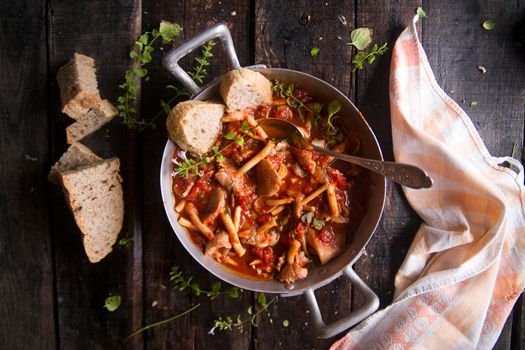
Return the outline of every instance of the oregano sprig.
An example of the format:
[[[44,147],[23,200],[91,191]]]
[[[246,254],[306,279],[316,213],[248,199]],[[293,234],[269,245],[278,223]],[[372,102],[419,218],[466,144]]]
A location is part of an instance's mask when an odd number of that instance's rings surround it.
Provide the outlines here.
[[[353,57],[352,62],[354,66],[353,70],[362,70],[364,67],[364,63],[372,64],[378,56],[384,55],[388,50],[387,43],[385,43],[381,46],[376,45],[375,43],[370,52],[360,51]]]
[[[209,59],[213,56],[212,50],[215,45],[215,43],[212,39],[202,46],[201,56],[194,58],[197,63],[193,68],[193,69],[187,72],[192,78],[195,81],[202,85],[203,84],[203,80],[207,73],[206,67],[210,65]]]
[[[254,312],[252,305],[247,309],[248,317],[243,320],[240,314],[235,317],[229,316],[219,317],[213,320],[213,325],[208,334],[214,335],[216,331],[224,331],[228,330],[230,331],[234,329],[242,330],[245,324],[250,324],[257,327],[256,319],[258,315],[264,312],[267,312],[270,305],[279,299],[276,296],[269,301],[268,302],[264,293],[259,293],[257,300],[259,306],[258,310]],[[272,319],[268,312],[269,322],[273,323]]]
[[[150,121],[138,120],[136,116],[136,110],[132,105],[136,98],[140,87],[139,82],[142,78],[148,79],[147,75],[148,71],[144,66],[152,61],[152,54],[154,50],[153,44],[161,37],[163,44],[169,43],[182,32],[182,27],[178,24],[165,21],[161,21],[159,28],[141,34],[135,42],[135,46],[129,55],[133,62],[132,67],[126,71],[124,82],[118,86],[125,92],[117,100],[118,102],[117,109],[122,122],[131,129],[139,129],[154,128],[155,124]]]
[[[214,282],[209,289],[204,289],[197,283],[193,281],[193,276],[186,276],[180,268],[179,266],[172,266],[170,273],[170,282],[172,282],[179,291],[189,290],[193,294],[196,296],[204,295],[210,298],[213,298],[219,295],[225,294],[229,296],[230,298],[235,299],[239,297],[239,290],[237,287],[233,287],[227,290],[221,290],[222,286],[221,282],[219,281]]]
[[[303,117],[301,111],[302,108],[312,113],[314,112],[309,108],[299,99],[293,95],[295,88],[294,84],[288,84],[286,88],[284,88],[283,83],[277,80],[274,80],[272,86],[272,90],[276,93],[282,98],[286,98],[286,102],[288,106],[297,109],[301,117]]]

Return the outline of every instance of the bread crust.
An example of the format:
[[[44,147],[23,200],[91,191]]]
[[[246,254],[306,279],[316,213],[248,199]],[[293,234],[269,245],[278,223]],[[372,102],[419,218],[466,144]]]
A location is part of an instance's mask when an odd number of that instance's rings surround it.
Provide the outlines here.
[[[66,127],[66,138],[68,144],[72,144],[77,141],[78,141],[91,134],[113,119],[118,113],[117,109],[107,100],[102,100],[100,105],[90,110],[84,115],[82,117],[78,118],[76,122]]]
[[[196,100],[192,100],[179,103],[171,110],[166,121],[166,125],[169,138],[176,143],[180,147],[185,150],[201,155],[209,151],[222,131],[222,117],[224,113],[225,106],[221,104]],[[202,123],[202,125],[197,124]]]
[[[220,85],[220,93],[222,98],[229,110],[241,110],[247,108],[254,108],[260,105],[270,105],[272,102],[272,84],[264,75],[246,68],[240,68],[228,72],[223,78]],[[249,101],[245,100],[241,103],[242,97],[239,92],[250,92],[257,97]]]

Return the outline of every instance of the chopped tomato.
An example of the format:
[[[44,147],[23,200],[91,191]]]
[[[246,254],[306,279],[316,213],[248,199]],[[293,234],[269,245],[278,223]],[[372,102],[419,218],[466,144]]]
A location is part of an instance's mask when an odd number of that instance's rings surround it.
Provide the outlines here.
[[[296,236],[300,239],[305,236],[306,236],[308,228],[306,224],[300,220],[299,220],[296,225],[294,229]]]
[[[273,118],[285,119],[285,120],[290,118],[294,115],[290,108],[286,105],[282,105],[282,106],[273,107],[270,113],[270,117]]]
[[[268,214],[261,214],[263,215],[259,215],[256,219],[256,221],[259,225],[263,225],[271,221],[272,217],[272,215]]]
[[[335,241],[335,234],[330,226],[324,226],[320,231],[316,232],[316,234],[319,240],[325,244],[333,244]]]
[[[300,100],[301,102],[306,103],[312,100],[313,99],[311,94],[308,91],[301,89],[296,88],[294,91],[293,96]]]
[[[245,211],[249,210],[252,206],[256,196],[253,192],[252,194],[245,196],[236,196],[235,198],[237,205],[241,206],[244,212]]]

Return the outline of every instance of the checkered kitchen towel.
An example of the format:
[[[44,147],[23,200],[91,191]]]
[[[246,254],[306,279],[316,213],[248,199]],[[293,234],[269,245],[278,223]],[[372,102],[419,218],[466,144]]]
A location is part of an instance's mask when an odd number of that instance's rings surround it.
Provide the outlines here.
[[[424,221],[419,230],[395,279],[396,290],[393,303],[370,317],[333,345],[331,349],[489,349],[494,345],[515,302],[524,288],[525,276],[525,197],[523,169],[520,163],[510,157],[494,157],[490,155],[468,116],[437,84],[415,30],[416,16],[411,26],[404,30],[393,48],[390,78],[390,98],[394,153],[396,161],[420,165],[434,179],[434,187],[424,190],[403,189],[408,201]],[[520,169],[518,173],[499,165],[505,161]]]

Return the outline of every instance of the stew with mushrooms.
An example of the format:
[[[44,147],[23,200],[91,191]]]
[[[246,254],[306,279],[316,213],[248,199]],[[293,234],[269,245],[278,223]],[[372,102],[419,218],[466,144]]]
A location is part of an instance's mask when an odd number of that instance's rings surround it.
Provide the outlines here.
[[[329,157],[310,150],[295,148],[286,141],[271,140],[257,123],[259,119],[268,117],[285,119],[300,127],[312,143],[350,154],[360,154],[360,137],[344,124],[337,114],[342,106],[337,100],[323,106],[309,91],[274,80],[272,105],[228,113],[223,116],[223,132],[210,152],[200,157],[176,147],[173,156],[173,189],[176,199],[175,209],[179,214],[179,224],[187,229],[192,239],[202,250],[204,254],[231,268],[241,275],[258,279],[276,279],[285,283],[292,283],[307,276],[309,267],[327,262],[342,253],[364,215],[364,201],[367,188],[366,171],[351,164],[340,164]]]

